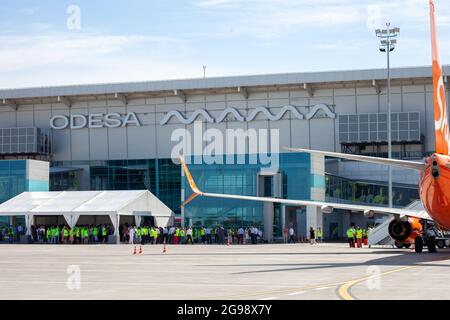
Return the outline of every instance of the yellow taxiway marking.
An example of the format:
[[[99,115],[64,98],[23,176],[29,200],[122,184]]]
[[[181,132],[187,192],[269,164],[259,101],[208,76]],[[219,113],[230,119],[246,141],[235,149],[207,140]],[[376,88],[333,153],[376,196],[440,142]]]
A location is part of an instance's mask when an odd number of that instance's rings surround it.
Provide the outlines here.
[[[420,267],[419,265],[417,266],[409,266],[396,269],[381,273],[377,275],[373,275],[364,277],[359,279],[353,280],[346,282],[339,287],[338,292],[339,297],[344,300],[355,300],[355,299],[350,293],[350,289],[355,285],[366,280],[380,277],[386,275],[406,270],[414,268]]]
[[[351,287],[360,282],[382,276],[397,272],[403,271],[409,269],[421,267],[427,267],[426,263],[450,260],[450,256],[445,258],[441,258],[428,261],[421,262],[422,264],[410,266],[403,267],[396,269],[384,272],[377,275],[372,275],[361,278],[354,280],[332,283],[301,287],[285,289],[280,289],[256,292],[248,294],[248,293],[236,295],[230,295],[207,297],[195,299],[196,300],[232,300],[236,299],[254,297],[261,296],[265,296],[277,294],[281,294],[294,295],[293,293],[297,293],[299,292],[306,293],[305,291],[330,289],[329,288],[340,286],[338,290],[338,294],[341,299],[348,300],[354,300],[354,297],[350,296],[349,290]]]

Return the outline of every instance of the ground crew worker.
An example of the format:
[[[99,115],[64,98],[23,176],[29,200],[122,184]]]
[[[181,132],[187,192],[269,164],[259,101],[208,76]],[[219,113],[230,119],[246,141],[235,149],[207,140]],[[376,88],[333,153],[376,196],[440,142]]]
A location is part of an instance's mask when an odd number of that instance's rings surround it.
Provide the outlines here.
[[[83,230],[84,234],[84,243],[87,244],[89,243],[89,229],[86,227],[85,226]]]
[[[147,230],[145,226],[141,228],[141,232],[142,242],[140,243],[145,244],[147,239],[146,238],[147,233],[146,229]]]
[[[352,231],[354,236],[352,237],[354,237],[353,246],[356,247],[357,240],[356,237],[356,229],[354,225],[352,225]]]
[[[362,248],[362,241],[363,233],[360,227],[357,227],[356,233],[357,245],[358,248]]]
[[[154,233],[154,229],[155,228],[151,227],[149,229],[149,242],[150,244],[154,244],[154,240],[155,236]]]
[[[107,231],[106,226],[103,225],[102,227],[101,236],[102,234],[102,239],[103,243],[106,243],[107,237]]]
[[[68,243],[69,237],[69,232],[67,228],[65,226],[63,229],[63,243],[66,244]]]
[[[200,232],[201,238],[202,243],[205,243],[206,242],[206,238],[205,229],[206,228],[202,227]]]
[[[176,228],[175,229],[174,233],[173,237],[174,235],[173,243],[175,244],[179,244],[180,238],[180,231],[178,227]]]
[[[80,235],[81,237],[80,232],[80,228],[78,227],[75,228],[75,233],[76,243],[79,244],[80,244]]]
[[[14,241],[14,232],[13,228],[9,228],[8,236],[9,240],[9,243],[13,243]]]
[[[322,242],[323,234],[321,227],[318,227],[317,232],[317,242],[320,243]]]
[[[181,244],[185,244],[186,242],[186,233],[184,229],[182,228],[179,233],[180,235],[180,242]]]
[[[367,245],[367,233],[365,228],[360,229],[362,230],[362,243],[365,245]]]
[[[348,241],[350,248],[353,248],[354,246],[354,235],[353,228],[351,227],[349,228],[348,228],[346,232],[348,240]]]
[[[142,232],[141,227],[138,227],[137,230],[136,235],[137,233],[137,244],[142,244]]]
[[[49,243],[51,242],[51,229],[49,226],[46,230],[46,242]]]
[[[69,234],[69,243],[72,244],[74,243],[74,232],[73,228],[70,228],[68,232]]]
[[[193,234],[194,240],[197,244],[199,242],[200,234],[199,230],[197,229],[199,228],[194,228],[193,230]]]
[[[97,227],[98,226],[94,226],[93,230],[92,231],[93,236],[93,240],[96,244],[98,242],[99,238],[98,239],[99,231]]]

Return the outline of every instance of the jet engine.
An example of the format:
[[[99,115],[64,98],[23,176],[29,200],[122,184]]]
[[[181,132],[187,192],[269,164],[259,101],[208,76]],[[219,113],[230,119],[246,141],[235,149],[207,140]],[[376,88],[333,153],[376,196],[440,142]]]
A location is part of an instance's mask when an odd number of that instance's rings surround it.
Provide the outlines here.
[[[396,241],[405,244],[413,244],[417,236],[422,236],[422,230],[423,228],[420,219],[414,218],[408,218],[408,220],[400,220],[394,219],[389,225],[389,235]]]

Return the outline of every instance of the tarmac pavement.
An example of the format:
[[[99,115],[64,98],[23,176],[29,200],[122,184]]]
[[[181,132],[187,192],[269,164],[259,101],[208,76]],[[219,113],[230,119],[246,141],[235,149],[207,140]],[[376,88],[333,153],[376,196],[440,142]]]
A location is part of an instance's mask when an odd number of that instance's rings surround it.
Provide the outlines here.
[[[201,299],[249,300],[326,299],[450,299],[450,249],[444,249],[434,254],[416,254],[407,249],[395,249],[388,247],[352,249],[341,243],[316,245],[302,244],[283,244],[231,246],[221,245],[187,245],[167,246],[167,253],[163,253],[163,245],[145,245],[143,255],[133,255],[131,245],[0,245],[0,299],[125,299],[129,300],[150,299]]]

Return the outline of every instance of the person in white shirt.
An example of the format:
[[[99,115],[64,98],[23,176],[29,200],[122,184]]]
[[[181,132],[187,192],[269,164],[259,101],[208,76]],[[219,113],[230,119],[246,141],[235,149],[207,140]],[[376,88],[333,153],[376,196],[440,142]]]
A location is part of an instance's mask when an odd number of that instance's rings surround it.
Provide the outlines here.
[[[129,242],[130,244],[134,244],[135,242],[135,231],[134,227],[130,227],[129,234]]]
[[[294,229],[291,227],[289,230],[289,241],[287,242],[291,243],[291,242],[295,243],[294,235],[295,237]]]
[[[238,230],[238,244],[243,244],[244,230],[241,226]]]
[[[189,227],[186,232],[186,238],[187,236],[186,244],[190,243],[189,242],[189,240],[191,244],[193,244],[192,231],[191,227],[190,229]]]
[[[205,229],[206,241],[209,245],[210,244],[212,243],[211,232],[211,228],[208,227]]]

